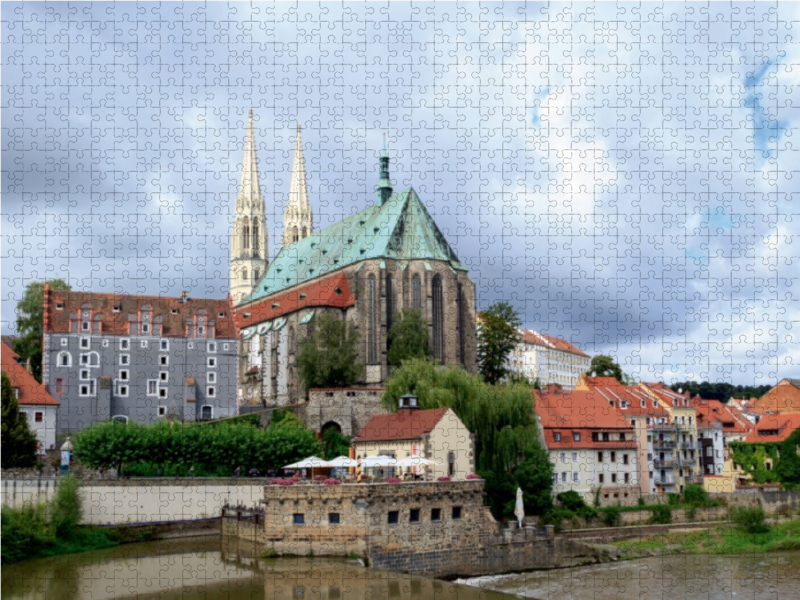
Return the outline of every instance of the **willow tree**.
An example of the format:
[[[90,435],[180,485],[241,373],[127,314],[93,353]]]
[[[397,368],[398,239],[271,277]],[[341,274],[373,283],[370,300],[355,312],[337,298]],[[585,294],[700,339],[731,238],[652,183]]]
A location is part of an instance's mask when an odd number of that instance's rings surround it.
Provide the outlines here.
[[[387,410],[397,410],[399,396],[409,392],[417,396],[420,408],[425,409],[447,407],[452,409],[474,436],[477,469],[486,479],[490,505],[498,517],[507,512],[508,494],[516,482],[515,473],[526,458],[530,458],[526,466],[525,481],[536,481],[536,489],[522,489],[527,492],[526,506],[532,511],[549,504],[550,484],[552,480],[552,468],[545,454],[538,451],[537,421],[533,408],[533,397],[530,387],[522,385],[489,385],[458,366],[436,366],[425,360],[412,360],[404,362],[387,383],[382,401]],[[541,471],[542,477],[531,475],[532,471]]]

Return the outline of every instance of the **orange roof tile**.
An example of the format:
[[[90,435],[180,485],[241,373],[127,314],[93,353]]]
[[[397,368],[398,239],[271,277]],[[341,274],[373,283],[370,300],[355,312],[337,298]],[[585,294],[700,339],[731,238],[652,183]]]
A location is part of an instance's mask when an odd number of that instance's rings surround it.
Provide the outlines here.
[[[8,376],[13,387],[18,389],[18,401],[20,405],[36,405],[59,406],[59,403],[47,392],[42,384],[38,383],[32,375],[20,364],[16,360],[17,354],[8,346],[2,342],[0,354],[1,356],[2,369]]]
[[[360,442],[405,440],[417,439],[430,433],[447,412],[449,408],[439,408],[426,410],[408,409],[399,409],[397,413],[373,416],[357,435],[355,441]]]
[[[590,356],[572,344],[563,339],[552,336],[531,330],[519,330],[520,335],[525,343],[533,345],[543,346],[565,352],[589,358]]]
[[[746,442],[754,443],[775,442],[783,442],[795,430],[800,426],[800,413],[778,413],[763,416],[744,440]]]
[[[626,416],[631,415],[669,419],[669,412],[661,406],[659,402],[647,394],[637,386],[626,386],[622,384],[614,377],[599,377],[583,376],[582,380],[591,390],[595,391],[609,402],[614,401],[616,407],[620,407],[620,413]],[[622,409],[622,401],[626,401],[626,408]]]
[[[708,400],[697,397],[690,399],[690,405],[696,409],[698,427],[713,423],[719,423],[723,431],[729,433],[746,433],[747,430],[724,404],[718,400]]]

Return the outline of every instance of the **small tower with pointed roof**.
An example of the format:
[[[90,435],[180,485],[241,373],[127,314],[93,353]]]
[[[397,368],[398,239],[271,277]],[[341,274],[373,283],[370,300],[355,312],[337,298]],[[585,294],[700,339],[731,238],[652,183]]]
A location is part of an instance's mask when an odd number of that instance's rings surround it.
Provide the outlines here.
[[[380,169],[380,179],[377,187],[378,197],[378,203],[380,207],[391,197],[393,190],[389,173],[389,157],[386,142],[386,132],[383,135],[383,146],[379,161]]]
[[[250,109],[245,145],[239,193],[236,198],[234,220],[231,238],[230,293],[234,304],[237,304],[250,294],[261,275],[265,272],[268,262],[267,232],[264,200],[260,188],[253,123],[253,113]]]
[[[288,245],[306,237],[313,232],[313,215],[308,198],[301,134],[301,126],[298,122],[297,129],[296,142],[288,202],[284,215],[284,230],[282,246]]]

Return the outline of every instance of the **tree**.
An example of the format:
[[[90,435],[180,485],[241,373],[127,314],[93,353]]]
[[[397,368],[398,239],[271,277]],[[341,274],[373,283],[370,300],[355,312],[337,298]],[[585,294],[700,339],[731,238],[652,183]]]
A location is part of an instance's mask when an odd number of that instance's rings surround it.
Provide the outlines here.
[[[51,511],[51,517],[50,522],[59,538],[69,537],[75,530],[82,516],[82,500],[79,493],[79,481],[74,475],[70,474],[61,479],[50,507]]]
[[[19,411],[19,404],[14,394],[11,382],[7,374],[2,372],[1,394],[2,394],[1,446],[2,457],[1,461],[3,469],[14,468],[30,468],[36,465],[36,456],[38,440],[35,434],[30,430],[26,416]]]
[[[358,335],[353,324],[329,314],[321,314],[316,323],[316,326],[309,336],[302,341],[297,361],[300,378],[307,389],[318,387],[347,387],[353,385],[363,373],[363,365],[358,363]]]
[[[506,376],[509,371],[505,366],[509,356],[519,341],[517,331],[521,325],[521,321],[517,311],[506,302],[500,302],[494,304],[481,313],[478,340],[478,363],[480,372],[486,382],[490,384],[496,384]]]
[[[605,355],[597,355],[592,358],[590,368],[585,375],[590,375],[594,374],[599,377],[614,377],[619,382],[624,384],[626,377],[619,365],[614,360],[611,356]]]
[[[14,350],[22,359],[30,361],[33,374],[37,381],[41,382],[42,372],[42,345],[44,301],[44,282],[32,282],[26,287],[22,297],[17,306],[17,315],[16,325],[18,337],[14,342]],[[48,282],[49,290],[66,291],[71,290],[71,286],[61,279],[57,279]]]
[[[395,320],[388,334],[388,343],[389,349],[387,355],[388,365],[399,366],[405,360],[416,358],[427,358],[429,353],[427,325],[423,319],[420,310],[412,309],[405,309],[395,315]]]
[[[775,467],[775,471],[781,483],[788,489],[794,489],[800,485],[800,453],[797,452],[800,445],[800,427],[791,433],[780,445],[779,456],[777,463]]]
[[[341,433],[335,427],[329,427],[324,431],[322,436],[323,458],[329,460],[342,456],[349,456],[350,442],[349,438]]]

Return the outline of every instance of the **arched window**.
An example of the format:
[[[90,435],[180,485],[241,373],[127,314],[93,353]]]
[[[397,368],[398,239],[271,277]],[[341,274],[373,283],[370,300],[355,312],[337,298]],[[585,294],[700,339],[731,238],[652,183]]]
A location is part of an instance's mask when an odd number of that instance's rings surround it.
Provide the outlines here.
[[[433,344],[434,358],[440,362],[444,362],[444,321],[443,298],[442,280],[440,275],[436,275],[433,279],[432,284],[432,294]]]
[[[307,234],[307,229],[308,228],[304,227],[302,229],[302,236],[303,238],[307,237],[308,233]]]
[[[367,342],[368,346],[367,351],[367,364],[373,364],[377,363],[377,308],[376,279],[374,274],[369,274],[367,281],[367,331],[368,329]]]
[[[260,271],[257,267],[255,270],[254,268],[254,281],[258,281],[260,276]]]
[[[419,275],[415,274],[412,279],[412,309],[417,310],[421,310],[422,304],[422,300],[421,279]]]
[[[465,362],[465,326],[463,286],[459,283],[457,287],[457,324],[459,363],[464,364]]]
[[[70,353],[65,351],[59,352],[58,358],[57,365],[63,367],[72,367],[72,358]]]
[[[297,226],[292,228],[291,241],[293,242],[297,242],[299,238],[298,235],[298,230]]]
[[[248,280],[248,272],[247,268],[243,268],[242,271],[242,277],[245,282],[249,281]]]
[[[258,221],[254,219],[253,223],[252,244],[253,251],[253,255],[257,257],[259,256],[259,228]]]
[[[243,246],[245,250],[250,249],[250,227],[248,222],[245,222],[243,229]]]
[[[295,354],[295,330],[293,326],[290,326],[288,334],[288,352],[291,356]]]
[[[393,316],[395,311],[393,278],[391,274],[387,274],[385,282],[386,304],[386,321],[387,335],[393,324]]]

